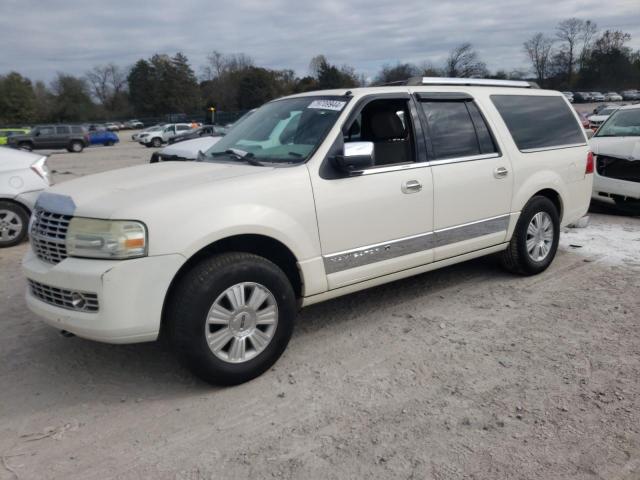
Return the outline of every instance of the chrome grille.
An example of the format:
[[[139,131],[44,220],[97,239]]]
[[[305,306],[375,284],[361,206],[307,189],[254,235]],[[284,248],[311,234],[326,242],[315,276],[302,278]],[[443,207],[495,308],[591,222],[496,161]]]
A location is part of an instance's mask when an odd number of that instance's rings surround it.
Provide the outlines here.
[[[30,231],[31,244],[35,254],[42,260],[51,263],[55,264],[67,258],[67,253],[65,243],[68,226],[72,216],[50,212],[41,208],[36,208],[33,212],[33,216]]]
[[[97,312],[99,309],[97,294],[95,293],[75,291],[51,286],[39,283],[29,279],[28,281],[30,290],[33,296],[46,303],[65,309],[83,312]]]

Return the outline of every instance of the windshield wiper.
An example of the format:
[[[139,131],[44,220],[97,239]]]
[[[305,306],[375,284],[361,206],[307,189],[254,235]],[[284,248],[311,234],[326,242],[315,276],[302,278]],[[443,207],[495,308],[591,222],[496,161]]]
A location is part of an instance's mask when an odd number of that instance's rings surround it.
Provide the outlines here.
[[[264,166],[263,163],[254,158],[254,153],[248,152],[238,149],[231,148],[221,152],[214,152],[208,155],[215,157],[224,155],[231,156],[235,159],[245,161],[251,165],[258,166]]]

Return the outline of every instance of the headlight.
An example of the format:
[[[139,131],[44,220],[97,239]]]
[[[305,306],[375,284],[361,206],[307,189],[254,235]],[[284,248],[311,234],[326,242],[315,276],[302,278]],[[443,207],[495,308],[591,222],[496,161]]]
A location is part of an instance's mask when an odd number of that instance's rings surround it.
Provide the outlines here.
[[[145,256],[147,252],[147,233],[145,225],[140,222],[132,221],[116,221],[74,217],[70,222],[67,233],[66,242],[67,253],[71,256],[116,259],[125,259]]]

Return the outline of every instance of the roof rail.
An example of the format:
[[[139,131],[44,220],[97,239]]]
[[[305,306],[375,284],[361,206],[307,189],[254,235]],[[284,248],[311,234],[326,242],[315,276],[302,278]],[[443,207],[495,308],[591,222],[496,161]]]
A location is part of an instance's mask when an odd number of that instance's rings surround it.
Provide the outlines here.
[[[424,85],[449,85],[472,86],[492,86],[501,87],[524,88],[540,88],[535,82],[512,80],[491,79],[477,78],[462,78],[440,77],[412,77],[408,79],[406,84],[411,86]]]

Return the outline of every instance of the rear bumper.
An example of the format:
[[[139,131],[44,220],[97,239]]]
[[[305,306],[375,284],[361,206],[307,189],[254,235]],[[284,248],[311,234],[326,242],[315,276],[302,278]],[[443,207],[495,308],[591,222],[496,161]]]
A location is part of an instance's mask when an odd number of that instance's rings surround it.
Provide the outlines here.
[[[73,291],[96,293],[99,307],[97,312],[85,312],[55,306],[37,297],[28,289],[26,295],[27,306],[48,324],[60,330],[66,330],[80,337],[108,343],[133,343],[157,340],[164,300],[171,282],[185,259],[180,255],[167,255],[120,261],[68,258],[55,265],[41,261],[29,250],[23,261],[23,271],[28,279],[50,287]]]

